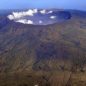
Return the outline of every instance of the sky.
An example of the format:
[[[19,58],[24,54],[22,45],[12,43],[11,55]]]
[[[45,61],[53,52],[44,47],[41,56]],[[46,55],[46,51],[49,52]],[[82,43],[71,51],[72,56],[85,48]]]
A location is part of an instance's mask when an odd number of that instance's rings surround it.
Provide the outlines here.
[[[70,9],[85,10],[86,12],[86,0],[0,0],[0,9],[18,9],[33,8],[55,8],[66,9]]]

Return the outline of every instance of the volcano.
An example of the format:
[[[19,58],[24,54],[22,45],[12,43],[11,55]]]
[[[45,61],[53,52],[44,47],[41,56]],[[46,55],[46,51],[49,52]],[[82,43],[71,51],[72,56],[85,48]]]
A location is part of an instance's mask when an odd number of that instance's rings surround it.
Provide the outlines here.
[[[44,25],[53,24],[59,22],[65,21],[71,18],[71,14],[67,11],[63,11],[53,10],[49,10],[41,9],[43,10],[34,9],[30,9],[26,11],[13,12],[12,14],[8,15],[8,18],[11,20],[15,20],[13,21],[25,24],[42,25]]]
[[[76,86],[86,86],[86,36],[86,12],[82,11],[74,10],[62,10],[52,9],[48,10],[42,9],[31,9],[27,10],[11,10],[3,11],[5,10],[0,11],[0,86]]]

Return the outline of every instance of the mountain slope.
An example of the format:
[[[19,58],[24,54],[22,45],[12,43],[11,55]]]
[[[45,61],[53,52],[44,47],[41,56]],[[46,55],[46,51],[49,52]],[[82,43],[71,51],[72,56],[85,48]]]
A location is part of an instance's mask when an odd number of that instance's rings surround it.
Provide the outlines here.
[[[30,83],[31,85],[32,86],[33,86],[33,83],[37,83],[42,86],[57,86],[59,82],[60,86],[64,86],[62,84],[69,86],[70,83],[66,81],[68,81],[69,80],[71,73],[80,72],[84,72],[82,76],[84,77],[86,70],[86,18],[81,16],[77,16],[76,18],[76,13],[70,13],[73,15],[72,18],[64,22],[62,22],[50,25],[30,25],[18,23],[16,23],[13,21],[11,21],[4,17],[1,17],[0,24],[0,73],[3,78],[6,75],[2,76],[4,72],[7,76],[9,76],[8,79],[12,78],[12,83],[7,80],[9,83],[8,82],[6,86],[13,85],[15,79],[14,77],[18,76],[20,77],[19,80],[22,81],[21,79],[25,79],[25,81],[27,85],[24,86],[29,86]],[[78,83],[77,84],[76,86],[78,86],[79,81],[77,78],[77,82],[74,77],[74,76],[79,77],[78,75],[73,75],[72,79],[71,83],[72,82],[70,86],[74,86],[74,83]],[[30,76],[33,78],[29,79],[23,77],[30,73],[29,78]],[[82,78],[83,83],[85,84],[86,79],[84,79]],[[64,80],[64,73],[67,77],[68,78]],[[0,80],[5,80],[5,77],[4,79],[0,78]],[[15,73],[20,73],[17,75],[15,75]],[[3,86],[3,84],[1,81],[2,85],[0,86]],[[10,74],[14,74],[12,75],[8,75]],[[18,83],[17,86],[19,86]],[[85,85],[81,85],[84,86],[86,86]],[[41,83],[38,82],[43,82]],[[47,84],[49,85],[44,85]],[[28,85],[27,83],[28,81]]]

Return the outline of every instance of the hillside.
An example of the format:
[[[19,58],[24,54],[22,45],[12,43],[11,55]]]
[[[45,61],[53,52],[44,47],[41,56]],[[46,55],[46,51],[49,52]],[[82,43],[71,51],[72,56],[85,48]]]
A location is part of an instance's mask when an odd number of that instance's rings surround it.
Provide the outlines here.
[[[71,19],[69,19],[64,22],[59,22],[54,24],[46,25],[33,25],[23,24],[8,20],[6,16],[7,14],[4,17],[3,14],[0,18],[0,77],[1,75],[0,80],[1,85],[0,86],[86,86],[86,40],[86,19],[85,12],[77,11],[69,11],[71,15]]]

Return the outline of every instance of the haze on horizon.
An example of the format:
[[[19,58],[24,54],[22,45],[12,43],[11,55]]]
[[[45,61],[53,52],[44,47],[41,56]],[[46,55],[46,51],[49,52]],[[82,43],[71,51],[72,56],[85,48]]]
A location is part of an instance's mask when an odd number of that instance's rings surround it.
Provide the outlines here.
[[[71,9],[82,10],[86,10],[86,0],[1,0],[0,3],[0,9],[18,9],[33,8],[54,8],[67,9]]]

